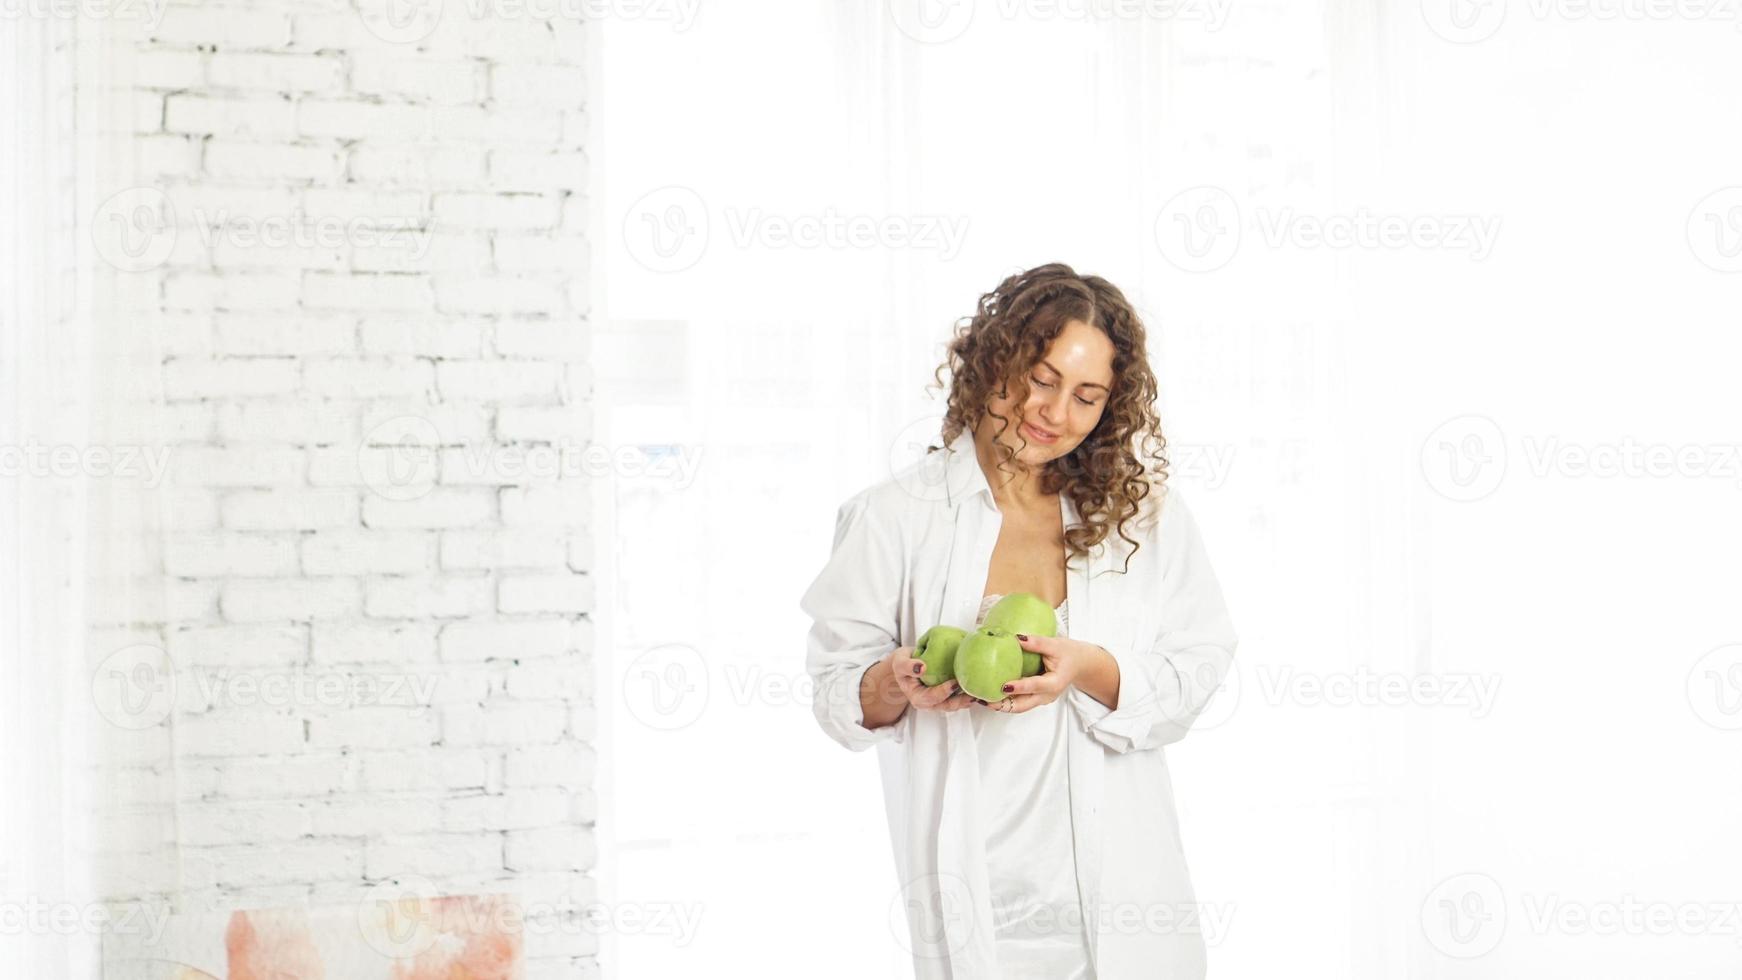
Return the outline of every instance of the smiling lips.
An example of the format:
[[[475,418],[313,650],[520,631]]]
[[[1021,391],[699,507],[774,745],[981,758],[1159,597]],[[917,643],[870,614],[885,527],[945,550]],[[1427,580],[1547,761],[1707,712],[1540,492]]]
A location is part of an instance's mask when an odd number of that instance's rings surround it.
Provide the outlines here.
[[[1029,423],[1024,423],[1023,427],[1027,435],[1035,441],[1043,443],[1051,443],[1056,441],[1059,436],[1037,428]]]

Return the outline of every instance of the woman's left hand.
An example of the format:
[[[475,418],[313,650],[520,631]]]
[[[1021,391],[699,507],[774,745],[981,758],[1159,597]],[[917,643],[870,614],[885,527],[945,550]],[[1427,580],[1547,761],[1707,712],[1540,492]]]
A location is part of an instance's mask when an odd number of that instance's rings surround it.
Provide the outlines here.
[[[1020,713],[1052,702],[1061,697],[1076,680],[1083,665],[1091,655],[1101,653],[1101,647],[1070,638],[1017,634],[1022,650],[1042,655],[1043,672],[1034,676],[1019,678],[1006,685],[1007,692],[1003,700],[985,703],[988,708],[1008,713]]]

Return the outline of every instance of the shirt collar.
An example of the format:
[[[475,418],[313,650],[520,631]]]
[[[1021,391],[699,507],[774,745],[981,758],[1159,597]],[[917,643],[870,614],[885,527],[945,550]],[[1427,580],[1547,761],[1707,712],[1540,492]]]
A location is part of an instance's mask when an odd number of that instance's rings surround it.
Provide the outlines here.
[[[945,479],[946,493],[950,504],[957,507],[977,496],[988,510],[997,510],[997,505],[984,472],[978,462],[972,431],[965,428],[948,447],[950,455],[946,462]],[[1067,527],[1081,521],[1075,504],[1068,494],[1060,493],[1061,513]]]
[[[964,428],[949,446],[950,457],[947,462],[946,477],[946,486],[949,502],[956,507],[977,496],[982,496],[986,506],[995,509],[996,505],[988,482],[978,460],[972,430]]]

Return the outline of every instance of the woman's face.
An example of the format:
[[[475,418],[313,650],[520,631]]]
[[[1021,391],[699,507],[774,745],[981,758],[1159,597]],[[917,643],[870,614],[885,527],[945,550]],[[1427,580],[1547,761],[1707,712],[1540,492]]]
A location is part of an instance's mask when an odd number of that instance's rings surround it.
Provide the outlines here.
[[[1016,461],[1036,467],[1071,453],[1094,429],[1104,412],[1113,380],[1114,345],[1103,332],[1078,319],[1067,322],[1041,359],[1029,372],[1027,400],[1018,408],[1013,397],[1019,390],[1012,382],[1003,398],[993,394],[990,410],[1011,419],[1007,429],[996,437],[1017,452]],[[987,420],[995,433],[1001,423],[993,418]]]

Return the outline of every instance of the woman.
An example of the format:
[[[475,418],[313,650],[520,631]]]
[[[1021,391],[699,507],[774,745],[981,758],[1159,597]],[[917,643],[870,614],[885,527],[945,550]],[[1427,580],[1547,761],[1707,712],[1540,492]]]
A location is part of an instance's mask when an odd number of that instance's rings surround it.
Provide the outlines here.
[[[981,300],[949,345],[950,392],[940,446],[919,463],[851,497],[839,507],[832,556],[800,601],[811,621],[806,668],[815,683],[814,712],[824,732],[854,752],[877,745],[906,929],[917,976],[994,980],[1203,976],[1204,948],[1178,830],[1164,746],[1181,739],[1228,671],[1237,640],[1193,518],[1167,476],[1142,323],[1118,289],[1105,280],[1052,263],[1009,277]],[[1056,608],[1058,636],[1019,636],[1022,648],[1042,656],[1043,673],[1013,681],[999,701],[979,701],[949,682],[926,688],[912,655],[917,636],[937,623],[972,629],[999,595],[1029,591]]]

